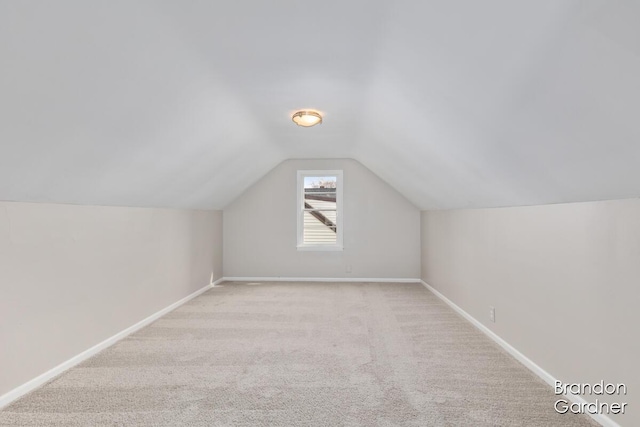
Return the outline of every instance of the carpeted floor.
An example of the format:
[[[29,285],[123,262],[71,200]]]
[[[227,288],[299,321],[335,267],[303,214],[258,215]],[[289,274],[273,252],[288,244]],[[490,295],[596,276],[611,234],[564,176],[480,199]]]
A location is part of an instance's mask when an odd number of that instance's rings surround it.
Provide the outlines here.
[[[554,413],[554,391],[419,284],[341,283],[226,283],[207,292],[0,411],[0,425],[33,426],[393,426],[596,426],[587,416]]]

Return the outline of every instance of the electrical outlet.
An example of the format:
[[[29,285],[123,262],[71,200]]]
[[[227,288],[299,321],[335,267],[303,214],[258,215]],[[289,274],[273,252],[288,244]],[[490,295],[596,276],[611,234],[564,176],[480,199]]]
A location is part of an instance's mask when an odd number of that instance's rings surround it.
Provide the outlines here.
[[[489,317],[491,321],[495,323],[495,307],[492,307],[491,305],[489,312]]]
[[[352,271],[352,267],[350,264],[346,266],[346,271],[347,273],[351,273]]]

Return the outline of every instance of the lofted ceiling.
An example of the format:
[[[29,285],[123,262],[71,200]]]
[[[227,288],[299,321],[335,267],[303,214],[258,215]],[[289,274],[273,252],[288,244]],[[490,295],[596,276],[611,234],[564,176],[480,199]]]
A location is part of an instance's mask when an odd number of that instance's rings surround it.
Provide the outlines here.
[[[423,209],[441,209],[524,205],[634,197],[640,196],[640,5],[634,0],[438,1],[327,0],[319,2],[245,0],[241,1],[18,1],[0,0],[0,200],[212,209],[222,208],[282,160],[290,158],[355,158]],[[290,122],[290,115],[299,108],[315,108],[325,114],[323,125],[301,129]]]

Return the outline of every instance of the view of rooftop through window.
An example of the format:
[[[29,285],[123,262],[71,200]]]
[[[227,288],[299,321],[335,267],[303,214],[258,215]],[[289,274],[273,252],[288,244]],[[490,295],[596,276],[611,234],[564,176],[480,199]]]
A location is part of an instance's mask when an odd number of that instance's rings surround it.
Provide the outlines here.
[[[337,234],[338,228],[336,194],[338,181],[336,176],[306,176],[304,179],[304,217],[303,244],[320,245],[335,245],[337,242]]]

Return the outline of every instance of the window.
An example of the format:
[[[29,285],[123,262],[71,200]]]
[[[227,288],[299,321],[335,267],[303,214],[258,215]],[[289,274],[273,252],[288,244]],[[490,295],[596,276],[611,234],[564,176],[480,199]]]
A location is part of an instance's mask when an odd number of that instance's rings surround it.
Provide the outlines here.
[[[342,171],[334,170],[328,171],[298,171],[297,199],[298,213],[298,233],[297,246],[299,250],[342,250],[343,244],[342,183]]]

